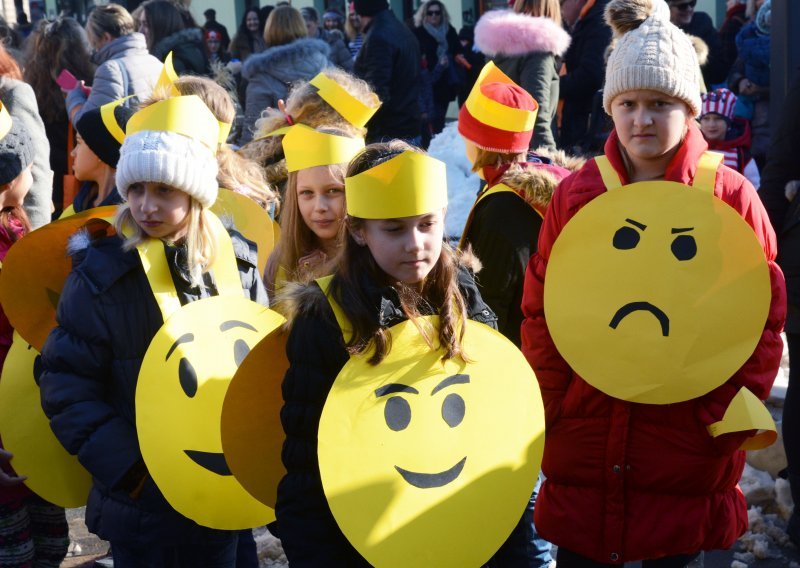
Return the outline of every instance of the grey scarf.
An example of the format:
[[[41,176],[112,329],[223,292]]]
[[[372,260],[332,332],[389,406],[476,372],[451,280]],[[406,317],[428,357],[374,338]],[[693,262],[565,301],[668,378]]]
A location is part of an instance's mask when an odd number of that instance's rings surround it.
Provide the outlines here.
[[[437,63],[442,57],[447,55],[448,51],[447,35],[449,28],[449,24],[442,19],[442,23],[438,28],[433,26],[429,22],[424,22],[423,25],[425,29],[437,42]]]

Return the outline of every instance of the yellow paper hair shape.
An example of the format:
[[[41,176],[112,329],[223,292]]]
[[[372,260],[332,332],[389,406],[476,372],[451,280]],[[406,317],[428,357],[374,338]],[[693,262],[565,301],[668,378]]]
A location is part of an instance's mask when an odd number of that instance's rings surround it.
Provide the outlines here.
[[[447,187],[446,168],[444,163],[420,152],[406,151],[401,154],[379,165],[352,177],[346,178],[345,185],[347,213],[352,216],[367,219],[384,219],[408,217],[430,213],[447,206]]]
[[[124,143],[125,133],[117,121],[115,115],[115,109],[133,96],[133,95],[105,104],[100,107],[101,119],[108,132],[112,135],[115,140],[121,144]]]
[[[12,128],[12,119],[5,106],[1,101],[0,104],[0,139],[4,138]]]
[[[195,95],[189,95],[170,98],[155,103],[137,112],[130,118],[126,129],[128,135],[141,131],[149,131],[174,132],[188,137],[200,142],[216,153],[220,133],[219,124],[215,117],[201,99]]]
[[[531,130],[534,126],[538,110],[538,103],[534,100],[537,109],[533,111],[508,107],[484,95],[481,88],[487,83],[500,83],[519,86],[490,61],[483,68],[465,104],[470,114],[480,122],[505,131],[514,132],[522,132]]]
[[[367,105],[356,98],[338,83],[321,72],[311,80],[310,84],[317,87],[319,96],[332,107],[344,118],[354,126],[363,128],[380,107],[381,103],[377,96],[373,92],[371,104]]]
[[[321,132],[302,124],[298,124],[288,128],[284,134],[282,145],[286,157],[287,171],[292,172],[318,166],[347,163],[365,146],[363,138],[354,138]]]

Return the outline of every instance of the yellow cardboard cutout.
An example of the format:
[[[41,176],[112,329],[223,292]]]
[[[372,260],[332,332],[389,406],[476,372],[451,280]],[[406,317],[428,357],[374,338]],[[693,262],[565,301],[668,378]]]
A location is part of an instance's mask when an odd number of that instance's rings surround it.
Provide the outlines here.
[[[58,506],[72,508],[85,506],[91,485],[91,476],[80,464],[75,456],[70,455],[56,438],[42,409],[39,388],[34,377],[34,364],[39,353],[15,332],[13,342],[4,363],[0,380],[0,432],[4,447],[14,455],[11,464],[18,475],[26,475],[25,485],[42,498]]]
[[[777,435],[775,423],[767,408],[751,391],[743,387],[732,400],[725,412],[722,420],[708,426],[709,433],[714,437],[724,434],[753,430],[761,431],[750,437],[742,444],[741,449],[748,450],[764,449],[776,441]]]
[[[357,175],[345,179],[346,204],[347,212],[350,216],[368,219],[385,219],[409,217],[434,212],[447,206],[447,187],[446,168],[444,163],[427,155],[411,151],[407,151],[395,157]]]
[[[115,109],[133,96],[133,95],[105,104],[100,107],[101,118],[104,125],[107,130],[119,144],[124,143],[125,133],[119,124],[115,116]]]
[[[0,276],[0,302],[11,324],[24,340],[40,351],[49,333],[56,325],[55,312],[63,285],[72,268],[72,261],[66,252],[68,238],[83,227],[94,235],[113,233],[113,228],[109,226],[116,211],[116,206],[106,206],[88,210],[48,224],[28,234],[9,249]]]
[[[338,112],[343,118],[356,127],[363,128],[380,107],[381,103],[377,95],[372,94],[371,104],[365,104],[352,95],[338,83],[326,75],[323,70],[308,83],[317,87],[319,96]]]
[[[283,400],[281,388],[283,378],[289,366],[285,351],[286,334],[283,328],[283,318],[275,322],[276,327],[254,347],[236,372],[228,388],[223,406],[221,431],[223,451],[230,469],[235,477],[248,492],[264,504],[274,508],[278,483],[286,473],[281,458],[284,435],[280,417]]]
[[[490,61],[483,68],[465,103],[468,111],[476,120],[491,127],[510,132],[525,132],[533,129],[538,111],[538,104],[533,98],[534,110],[526,110],[507,106],[486,96],[483,92],[484,85],[491,83],[500,83],[519,86]]]
[[[203,101],[197,95],[188,95],[169,98],[152,104],[132,115],[126,126],[126,134],[130,135],[140,131],[150,131],[173,132],[186,136],[203,144],[216,153],[219,142],[220,132],[219,123]]]
[[[220,188],[216,202],[211,206],[211,211],[221,218],[229,217],[233,219],[234,227],[248,239],[256,243],[258,251],[258,266],[260,275],[264,273],[268,259],[275,245],[275,233],[272,225],[276,223],[271,219],[266,211],[250,198],[227,189]]]
[[[12,119],[5,106],[1,101],[0,104],[0,139],[4,138],[8,133],[11,129],[13,124]]]
[[[303,124],[297,124],[287,129],[282,140],[282,145],[286,158],[287,172],[293,172],[318,166],[348,163],[365,146],[363,138],[353,138],[320,132]]]
[[[232,475],[223,453],[220,427],[223,402],[232,376],[251,348],[284,320],[281,316],[241,296],[216,296],[186,304],[171,316],[153,338],[142,364],[136,391],[136,425],[143,457],[150,473],[167,500],[177,511],[198,523],[211,528],[233,530],[255,527],[274,521],[274,511],[251,496]]]
[[[705,191],[666,181],[637,183],[609,191],[590,202],[570,220],[555,243],[548,264],[544,295],[545,315],[551,335],[561,355],[580,376],[595,387],[612,397],[639,403],[668,404],[697,398],[724,383],[754,352],[768,315],[771,292],[768,268],[763,251],[750,226],[731,207]]]
[[[173,54],[171,50],[167,55],[164,62],[161,73],[154,89],[157,92],[164,90],[169,97],[178,97],[182,95],[174,84],[174,82],[178,79],[178,75],[174,68],[172,60],[173,58]]]
[[[501,546],[521,517],[537,478],[544,444],[544,414],[538,384],[529,365],[513,344],[488,327],[468,320],[464,344],[471,363],[455,360],[441,361],[442,351],[431,351],[412,322],[405,322],[391,328],[392,348],[386,359],[377,366],[368,365],[366,356],[353,357],[340,372],[328,396],[320,421],[318,453],[323,487],[336,521],[353,546],[373,565],[383,567],[436,566],[451,567],[481,566]],[[420,325],[437,326],[438,317],[421,318]]]

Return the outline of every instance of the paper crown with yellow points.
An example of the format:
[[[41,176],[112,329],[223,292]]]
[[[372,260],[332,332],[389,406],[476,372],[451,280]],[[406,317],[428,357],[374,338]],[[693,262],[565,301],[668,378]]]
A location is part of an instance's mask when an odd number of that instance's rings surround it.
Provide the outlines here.
[[[329,133],[321,132],[303,124],[297,124],[273,131],[265,137],[283,135],[282,145],[286,160],[287,172],[294,172],[312,167],[347,163],[365,146],[363,138],[353,138]]]
[[[171,97],[180,97],[182,94],[174,83],[180,78],[174,68],[173,61],[173,53],[171,52],[166,56],[161,73],[154,89],[155,93],[162,93]],[[218,121],[219,134],[218,135],[218,143],[222,145],[226,143],[232,127],[232,123]]]
[[[153,131],[174,132],[200,142],[210,149],[215,152],[218,143],[219,133],[219,124],[214,115],[200,98],[195,95],[187,95],[168,98],[154,103],[135,113],[130,119],[127,125],[126,132],[128,136],[141,131]]]
[[[458,129],[462,136],[484,150],[505,153],[515,153],[527,151],[531,140],[538,110],[538,104],[529,93],[520,87],[490,61],[483,68],[467,100],[459,112]]]
[[[367,104],[357,99],[336,81],[327,76],[324,72],[320,72],[309,83],[317,88],[319,96],[351,124],[362,129],[380,107],[381,103],[378,97],[372,92],[371,103]]]
[[[430,213],[446,207],[448,202],[447,193],[446,167],[444,163],[420,152],[406,151],[401,154],[376,166],[351,177],[345,179],[346,206],[348,215],[365,219],[387,219],[409,217]]]

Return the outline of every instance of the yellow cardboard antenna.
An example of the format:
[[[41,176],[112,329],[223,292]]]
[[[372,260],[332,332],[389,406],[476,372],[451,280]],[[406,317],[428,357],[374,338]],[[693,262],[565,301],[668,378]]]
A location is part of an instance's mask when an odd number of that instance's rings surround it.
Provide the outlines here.
[[[5,106],[1,101],[0,104],[0,139],[6,136],[12,127],[12,119]]]
[[[133,96],[134,95],[129,96],[106,104],[100,107],[101,117],[102,121],[108,132],[112,135],[115,140],[121,144],[124,143],[125,133],[117,121],[115,115],[115,109]]]
[[[176,86],[174,82],[178,80],[179,76],[174,68],[173,61],[173,52],[170,52],[165,59],[163,68],[155,87],[154,91],[158,92],[163,89],[165,90],[169,97],[178,97],[183,95]],[[219,131],[218,144],[225,144],[232,128],[232,124],[227,122],[219,121]]]
[[[129,120],[126,130],[128,135],[141,131],[151,131],[174,132],[191,138],[200,142],[216,153],[219,137],[219,124],[215,117],[202,100],[197,95],[189,95],[169,98],[153,104],[135,113]]]
[[[291,172],[318,166],[347,163],[365,146],[363,138],[354,138],[321,132],[302,124],[298,124],[287,128],[284,132],[275,131],[279,134],[284,134],[282,144],[286,158],[287,170]]]
[[[352,216],[367,219],[384,219],[408,217],[429,213],[448,206],[446,168],[444,163],[420,152],[406,151],[401,154],[379,165],[352,177],[346,178],[345,185],[347,213]]]
[[[514,132],[520,132],[531,130],[534,126],[538,110],[538,103],[537,109],[533,111],[509,107],[498,102],[485,95],[482,90],[483,86],[490,83],[501,83],[513,85],[518,85],[490,61],[483,68],[465,104],[470,114],[480,122],[505,131]]]
[[[310,81],[311,85],[317,87],[319,96],[324,100],[349,122],[356,127],[363,128],[369,120],[377,111],[381,105],[379,98],[372,92],[370,104],[366,104],[357,99],[338,83],[321,72]]]

